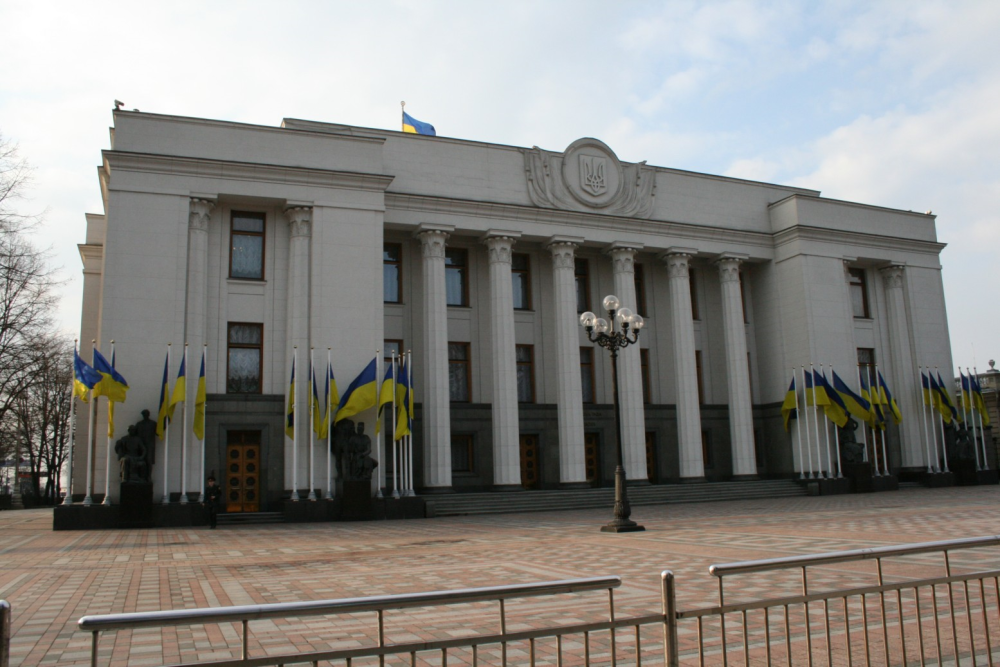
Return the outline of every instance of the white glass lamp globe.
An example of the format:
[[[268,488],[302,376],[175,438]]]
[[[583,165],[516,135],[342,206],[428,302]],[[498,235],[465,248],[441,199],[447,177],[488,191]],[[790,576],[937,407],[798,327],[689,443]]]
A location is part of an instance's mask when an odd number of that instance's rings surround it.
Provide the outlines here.
[[[637,331],[642,329],[644,325],[644,320],[639,314],[634,314],[631,319],[632,319],[631,324],[632,328]]]
[[[617,311],[620,306],[620,301],[615,295],[609,295],[604,298],[603,303],[603,307],[608,311]]]
[[[592,328],[594,325],[596,320],[596,316],[593,312],[587,311],[580,315],[580,323],[582,327],[588,328]]]
[[[609,328],[608,322],[603,318],[597,318],[595,325],[595,331],[600,334],[601,333],[606,333]]]

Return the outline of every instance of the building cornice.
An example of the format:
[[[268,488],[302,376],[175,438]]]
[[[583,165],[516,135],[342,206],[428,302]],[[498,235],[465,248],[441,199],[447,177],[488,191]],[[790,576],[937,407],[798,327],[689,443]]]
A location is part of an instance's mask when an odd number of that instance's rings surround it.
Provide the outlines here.
[[[800,241],[811,241],[858,245],[882,249],[890,251],[906,251],[937,255],[948,245],[943,243],[902,238],[883,235],[854,232],[802,225],[797,225],[774,233],[774,245],[776,249],[793,242]]]
[[[795,193],[783,198],[768,205],[769,210],[793,200],[800,199],[807,202],[838,206],[844,206],[874,211],[894,213],[918,218],[922,220],[935,220],[937,216],[932,213],[921,213],[910,210],[905,210],[862,203],[819,196],[819,192],[815,194],[805,193]]]
[[[207,178],[332,188],[345,188],[383,193],[395,177],[380,174],[326,170],[278,165],[229,161],[106,150],[102,152],[105,172],[117,170],[164,175],[193,176]]]

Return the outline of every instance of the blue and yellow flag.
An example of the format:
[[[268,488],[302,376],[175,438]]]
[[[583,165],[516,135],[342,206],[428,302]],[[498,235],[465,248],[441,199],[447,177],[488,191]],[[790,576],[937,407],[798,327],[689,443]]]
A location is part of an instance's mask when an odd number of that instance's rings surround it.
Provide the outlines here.
[[[866,421],[872,429],[879,428],[884,430],[885,426],[885,420],[880,403],[878,393],[874,387],[870,388],[863,374],[859,374],[859,378],[862,397],[869,401],[870,405],[870,409],[869,416]]]
[[[93,368],[101,375],[101,380],[93,389],[93,396],[106,396],[111,402],[125,402],[126,394],[129,387],[127,382],[123,376],[114,369],[114,352],[112,362],[108,362],[106,358],[95,348],[93,354],[94,363]]]
[[[951,399],[950,395],[939,372],[937,374],[937,383],[939,400],[943,409],[940,410],[943,415],[946,410],[950,413],[950,417],[958,423],[963,422],[962,418]],[[950,423],[946,418],[945,423]]]
[[[196,391],[194,416],[193,421],[193,432],[198,440],[204,440],[205,426],[205,420],[207,397],[205,371],[205,352],[203,349],[203,353]]]
[[[329,362],[326,381],[326,413],[323,420],[324,424],[320,439],[328,438],[330,425],[334,422],[340,398],[332,366]]]
[[[158,417],[156,431],[158,437],[164,438],[169,420],[172,418],[174,409],[169,400],[170,396],[169,379],[169,351],[165,358],[165,362],[161,387]]]
[[[287,401],[285,430],[286,436],[294,440],[295,436],[294,419],[295,421],[295,358],[293,355],[293,361]]]
[[[410,395],[409,386],[408,367],[404,361],[400,362],[396,387],[396,396],[397,414],[396,425],[394,435],[394,440],[398,440],[411,433],[411,417],[408,410]]]
[[[102,375],[89,365],[84,362],[75,349],[74,352],[74,387],[73,392],[82,402],[88,402],[91,390],[102,380]]]
[[[884,400],[884,404],[888,406],[890,414],[894,423],[898,425],[902,422],[902,418],[900,410],[894,398],[885,381],[881,371],[878,371],[879,392]]]
[[[376,386],[377,382],[376,373],[376,360],[374,359],[366,366],[350,385],[341,399],[335,420],[337,422],[355,415],[376,405]]]
[[[394,365],[390,362],[387,366],[383,381],[379,392],[378,407],[376,423],[376,434],[380,432],[382,421],[383,410],[385,405],[394,403],[395,386]]]
[[[940,389],[936,380],[933,374],[928,372],[930,391],[931,406],[939,412],[945,424],[951,424],[952,416],[951,410],[947,408],[942,399]]]
[[[819,381],[820,376],[818,371],[810,371],[804,373],[805,379],[805,394],[807,406],[824,406],[829,404],[829,400],[824,388]]]
[[[797,418],[797,400],[795,382],[795,378],[793,376],[782,405],[781,410],[785,431],[789,432],[789,423],[792,418]]]
[[[820,403],[823,407],[825,416],[839,427],[842,428],[848,423],[847,408],[842,399],[829,383],[825,374],[816,373],[817,401],[821,393],[825,396],[827,400],[826,404]]]
[[[178,403],[186,401],[186,355],[183,356],[171,397],[170,402],[171,410]]]
[[[404,111],[402,115],[402,131],[405,133],[412,133],[430,136],[436,136],[436,131],[433,125],[415,119]]]
[[[862,422],[867,422],[871,416],[871,406],[869,401],[863,397],[853,392],[839,376],[832,370],[833,387],[845,406],[847,411]]]
[[[921,371],[921,380],[923,400],[924,405],[934,408],[935,406],[929,380],[927,376],[928,375]]]
[[[961,393],[960,400],[963,407],[963,411],[971,411],[974,406],[971,396],[971,391],[969,377],[965,376],[960,369],[960,381]]]
[[[990,426],[990,421],[978,377],[970,375],[970,380],[972,385],[973,399],[975,405],[981,416],[982,426]]]
[[[319,398],[318,388],[314,366],[311,363],[310,370],[312,389],[310,399],[310,406],[313,422],[313,431],[318,438],[325,438],[325,431],[323,428],[322,404]]]

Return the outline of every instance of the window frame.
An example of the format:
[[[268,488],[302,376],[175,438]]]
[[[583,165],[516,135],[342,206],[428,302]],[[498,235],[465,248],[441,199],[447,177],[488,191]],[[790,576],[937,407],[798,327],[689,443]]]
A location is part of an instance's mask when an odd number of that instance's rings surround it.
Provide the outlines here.
[[[868,286],[867,275],[864,268],[854,268],[848,267],[848,274],[849,277],[848,282],[851,298],[851,302],[852,314],[854,319],[871,319],[870,301],[868,295]],[[855,314],[853,294],[855,286],[859,286],[861,290],[863,311],[862,315]],[[854,282],[856,278],[859,282]]]
[[[383,244],[383,303],[398,304],[403,304],[402,293],[402,275],[403,253],[403,247],[401,243],[385,242]],[[396,267],[396,293],[398,297],[396,301],[390,301],[386,300],[385,285],[385,268],[387,265]],[[394,247],[398,253],[396,260],[386,260],[385,253],[387,247]]]
[[[514,310],[521,311],[529,311],[533,310],[532,296],[531,269],[530,255],[526,253],[512,253],[511,258],[512,292],[512,297],[516,297],[518,292],[514,287],[514,275],[518,273],[522,278],[524,305],[519,308],[516,304],[516,299],[511,299],[515,301]],[[525,269],[515,269],[514,262],[514,258],[524,258],[525,262]]]
[[[452,472],[463,474],[475,474],[475,433],[451,433],[451,458]],[[455,452],[459,450],[459,442],[464,441],[463,447],[466,453],[468,462],[468,468],[464,469],[458,468],[455,464]]]
[[[400,359],[404,351],[403,345],[404,341],[401,339],[383,339],[383,362],[390,362],[392,358],[391,355],[386,355],[386,347],[390,344],[397,344],[399,352],[395,358]]]
[[[229,268],[228,279],[260,282],[266,280],[266,248],[267,214],[262,212],[230,210]],[[233,255],[234,245],[233,240],[236,235],[261,238],[260,277],[242,277],[233,275]],[[236,231],[234,227],[236,217],[258,219],[262,222],[262,232]]]
[[[534,345],[522,344],[515,345],[515,355],[516,371],[519,372],[522,367],[527,367],[529,376],[530,386],[530,397],[523,401],[518,390],[518,403],[533,404],[536,402],[535,372],[534,365]],[[522,349],[528,350],[528,361],[524,362],[517,358],[517,351]],[[515,384],[520,390],[520,382]]]
[[[590,394],[589,398],[584,394],[582,381],[581,386],[582,403],[587,404],[596,404],[596,392],[594,351],[594,347],[580,346],[581,356],[580,361],[581,373],[586,371],[590,381]],[[585,363],[583,352],[586,351],[589,361]]]
[[[235,396],[244,395],[262,395],[264,383],[263,371],[264,327],[263,323],[249,322],[227,322],[227,338],[226,357],[227,361],[226,376],[226,394]],[[230,349],[258,349],[258,391],[254,392],[230,392]],[[230,334],[233,326],[250,326],[257,327],[260,332],[260,343],[256,345],[234,343],[230,342]]]
[[[446,307],[469,307],[469,280],[470,276],[469,265],[469,252],[467,248],[455,247],[446,247],[445,252],[445,287]],[[461,286],[461,303],[451,303],[449,299],[447,278],[450,271],[454,271],[457,269],[462,277]],[[449,259],[449,253],[462,255],[463,259],[463,264],[448,264]]]
[[[589,260],[586,258],[574,257],[574,277],[575,281],[574,285],[576,290],[578,314],[590,311],[591,307]],[[582,292],[584,302],[582,311],[580,301],[581,290],[580,285],[581,279],[583,286]],[[579,271],[582,265],[583,271]]]
[[[449,403],[471,403],[471,351],[469,342],[464,342],[448,341],[449,387]],[[450,371],[453,365],[463,365],[465,369],[466,389],[466,396],[464,400],[452,398],[452,387],[450,381]],[[464,347],[465,353],[465,359],[452,359],[450,354],[452,345]]]

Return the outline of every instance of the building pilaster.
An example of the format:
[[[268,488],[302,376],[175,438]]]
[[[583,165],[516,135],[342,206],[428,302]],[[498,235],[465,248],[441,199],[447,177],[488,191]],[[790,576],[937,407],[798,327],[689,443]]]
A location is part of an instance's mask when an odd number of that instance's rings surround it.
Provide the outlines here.
[[[921,408],[917,401],[917,382],[910,343],[909,328],[905,302],[905,266],[893,265],[881,269],[886,295],[890,344],[891,374],[880,366],[879,370],[885,375],[891,375],[893,382],[887,381],[902,415],[902,422],[899,426],[901,461],[902,468],[924,468],[927,464],[917,421]],[[953,376],[951,370],[943,377],[947,382]]]
[[[747,352],[745,319],[740,286],[740,265],[745,257],[725,254],[716,263],[719,267],[722,296],[723,323],[725,340],[728,382],[729,412],[733,473],[734,477],[748,477],[757,475]]]
[[[547,246],[552,255],[553,264],[554,306],[554,322],[556,338],[556,369],[559,440],[560,482],[564,484],[579,484],[586,483],[581,373],[580,368],[580,349],[575,279],[575,250],[581,240],[554,237]]]
[[[302,451],[308,452],[308,448],[303,448],[303,441],[310,438],[306,402],[308,395],[309,322],[310,288],[310,249],[312,225],[312,207],[294,206],[284,210],[290,233],[288,269],[289,274],[287,315],[288,319],[288,345],[298,349],[298,363],[295,380],[295,444],[294,451],[289,447],[291,455],[286,454],[285,484],[292,492],[293,497],[297,497],[299,485],[307,479],[304,468],[308,456],[298,456]],[[289,377],[293,358],[289,355],[285,377]]]
[[[672,324],[672,335],[673,347],[680,477],[684,479],[704,479],[704,467],[693,316],[690,288],[690,259],[698,251],[686,248],[670,248],[661,258],[668,270]]]

